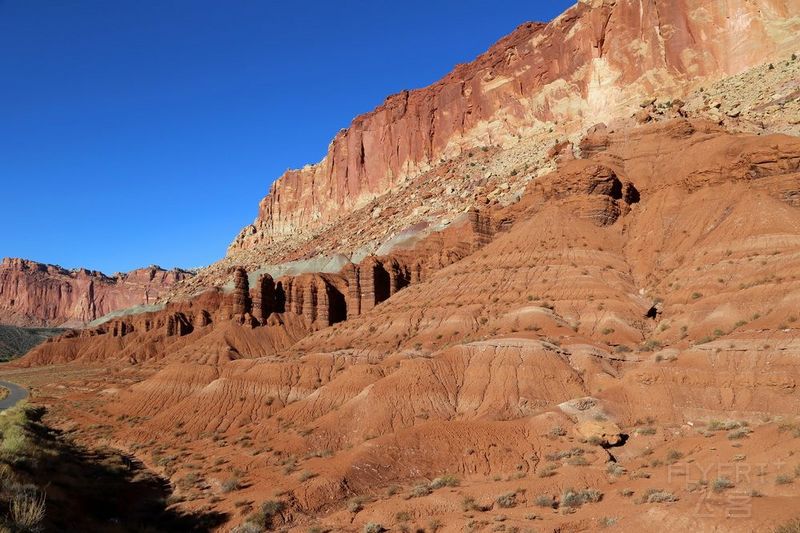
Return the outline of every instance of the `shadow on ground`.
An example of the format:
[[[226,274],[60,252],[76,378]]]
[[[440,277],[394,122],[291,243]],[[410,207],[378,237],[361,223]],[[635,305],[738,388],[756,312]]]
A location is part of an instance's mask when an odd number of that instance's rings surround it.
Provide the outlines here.
[[[77,445],[59,431],[51,429],[40,422],[45,409],[32,409],[29,428],[39,452],[12,465],[18,476],[35,484],[46,493],[47,514],[43,524],[45,531],[164,532],[200,532],[211,531],[226,521],[226,515],[210,509],[189,514],[181,512],[168,505],[171,488],[168,482],[145,469],[139,462],[110,449],[88,450]]]

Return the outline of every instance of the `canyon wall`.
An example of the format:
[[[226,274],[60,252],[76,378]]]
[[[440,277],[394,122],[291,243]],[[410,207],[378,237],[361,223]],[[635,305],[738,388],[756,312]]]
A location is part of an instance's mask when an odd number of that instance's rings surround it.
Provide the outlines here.
[[[310,235],[391,189],[395,185],[469,149],[481,146],[509,146],[537,132],[564,135],[635,113],[644,97],[678,97],[702,82],[736,74],[752,66],[796,52],[800,45],[800,0],[734,0],[723,2],[704,2],[697,0],[583,0],[549,24],[525,23],[473,61],[458,67],[432,86],[391,95],[379,108],[355,118],[349,128],[341,130],[331,142],[326,156],[320,163],[288,171],[275,182],[261,203],[255,223],[244,228],[228,249],[231,257],[239,251],[267,246],[271,241]]]
[[[153,266],[110,277],[98,272],[84,269],[68,270],[55,265],[48,265],[22,259],[4,258],[0,264],[0,323],[24,326],[81,326],[110,312],[134,306],[153,304],[167,289],[192,274],[179,270],[169,271]]]

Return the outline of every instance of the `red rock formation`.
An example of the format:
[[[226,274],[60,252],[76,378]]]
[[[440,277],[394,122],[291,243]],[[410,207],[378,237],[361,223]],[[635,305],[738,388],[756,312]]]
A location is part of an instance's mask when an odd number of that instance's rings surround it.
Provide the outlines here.
[[[271,313],[276,311],[277,307],[275,291],[275,283],[272,277],[268,274],[262,274],[258,279],[256,287],[251,290],[252,308],[253,315],[260,323],[264,323]]]
[[[532,188],[545,201],[551,203],[561,202],[579,217],[589,219],[598,225],[612,225],[624,211],[627,205],[637,200],[638,194],[632,184],[628,183],[623,184],[612,169],[586,160],[574,160],[566,163],[560,167],[559,171],[534,182]]]
[[[800,182],[800,140],[784,135],[733,135],[714,124],[679,120],[609,133],[586,160],[564,161],[559,169],[531,181],[520,201],[508,206],[487,205],[407,248],[344,267],[340,274],[308,274],[276,280],[273,313],[257,328],[218,318],[228,296],[213,290],[155,313],[133,317],[47,342],[31,351],[17,365],[75,361],[148,363],[77,382],[72,372],[67,382],[48,384],[58,369],[30,369],[39,396],[70,419],[109,427],[88,436],[104,443],[111,438],[147,461],[156,450],[201,454],[191,465],[177,460],[163,473],[176,483],[201,471],[212,487],[237,467],[248,485],[235,493],[197,494],[216,509],[235,510],[243,496],[263,502],[280,490],[290,512],[281,525],[305,527],[308,516],[332,530],[356,530],[372,519],[401,530],[398,508],[468,530],[474,518],[461,510],[466,493],[490,506],[497,496],[519,486],[513,498],[557,493],[582,482],[611,497],[566,513],[542,512],[537,519],[547,530],[593,528],[612,513],[628,530],[650,530],[667,517],[680,527],[687,520],[712,529],[731,528],[729,517],[699,519],[695,511],[705,498],[665,469],[649,468],[647,476],[625,475],[645,469],[642,457],[669,458],[677,449],[689,456],[678,467],[701,462],[704,471],[723,460],[738,463],[745,454],[771,466],[756,519],[732,527],[750,531],[773,530],[774,516],[789,518],[799,494],[796,484],[774,482],[785,471],[792,477],[799,423],[797,305],[800,294],[800,212],[790,193]],[[641,512],[665,507],[618,496],[620,483],[644,494],[655,485],[678,495],[666,515]],[[456,471],[461,487],[410,499],[410,488]],[[525,528],[532,499],[510,509],[504,523]],[[348,320],[329,328],[319,327],[334,321],[333,289],[346,298]],[[358,514],[346,510],[352,495],[378,495]],[[379,294],[390,293],[407,272],[412,283],[376,305]],[[730,420],[741,433],[714,430],[710,420]],[[596,205],[616,206],[615,219],[597,216]],[[263,307],[272,301],[257,285],[253,297]],[[558,458],[580,448],[580,462]],[[205,311],[215,319],[210,327],[198,326]],[[255,442],[269,446],[270,452],[253,454]],[[301,456],[297,474],[289,472]]]
[[[680,96],[690,87],[705,80],[734,74],[773,58],[787,56],[800,48],[800,20],[790,17],[800,12],[800,0],[735,0],[723,2],[704,2],[697,0],[584,0],[547,25],[526,23],[469,64],[461,65],[432,86],[391,96],[379,108],[358,117],[332,140],[326,157],[318,164],[287,172],[272,185],[269,195],[261,201],[257,220],[241,232],[228,252],[257,247],[279,236],[307,233],[330,223],[408,178],[447,158],[477,146],[509,145],[517,142],[517,135],[552,128],[557,123],[563,133],[634,114],[645,96]]]
[[[177,270],[167,271],[155,266],[109,277],[99,272],[83,269],[71,270],[21,259],[5,258],[0,265],[0,323],[20,325],[77,326],[87,323],[113,311],[134,306],[152,304],[174,284],[190,276],[188,272]]]
[[[233,291],[228,295],[230,314],[234,316],[243,315],[251,311],[251,304],[248,278],[246,270],[240,266],[234,269],[233,285],[234,283]]]

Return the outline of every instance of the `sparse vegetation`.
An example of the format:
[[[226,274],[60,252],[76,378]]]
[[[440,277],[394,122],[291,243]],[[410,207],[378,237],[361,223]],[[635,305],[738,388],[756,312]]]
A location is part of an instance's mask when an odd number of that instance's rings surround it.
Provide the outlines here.
[[[0,455],[0,531],[28,532],[39,531],[61,531],[66,523],[75,531],[101,531],[108,527],[108,516],[117,517],[121,523],[134,524],[142,530],[174,531],[213,530],[220,526],[220,514],[212,512],[179,513],[167,507],[179,500],[160,479],[113,450],[99,447],[90,451],[75,444],[68,436],[50,428],[42,422],[45,409],[23,403],[0,413],[0,434],[2,438]],[[197,472],[190,471],[178,481],[189,490],[196,490],[201,478]]]
[[[611,527],[617,523],[617,519],[614,517],[603,517],[598,520],[599,527],[604,528]]]
[[[428,484],[418,484],[412,488],[411,497],[422,497],[431,494],[432,490]]]
[[[516,492],[509,492],[501,495],[496,498],[496,502],[499,507],[504,508],[511,508],[517,505]]]
[[[49,338],[62,333],[65,330],[54,328],[26,328],[0,324],[0,362],[11,360],[24,354],[34,347],[40,344]]]
[[[774,529],[774,533],[800,533],[800,516],[799,518],[795,518],[784,523]]]
[[[650,488],[641,496],[637,503],[666,503],[678,501],[678,497],[673,493],[666,490],[655,488]]]
[[[606,468],[606,472],[613,477],[617,477],[621,476],[625,473],[625,469],[619,464],[613,462],[609,462]]]
[[[430,488],[434,490],[439,489],[445,487],[456,487],[460,485],[460,480],[456,477],[450,474],[435,478],[430,484]]]
[[[304,482],[317,476],[317,474],[313,472],[309,471],[303,471],[299,477],[300,482]]]
[[[42,523],[45,517],[46,502],[46,497],[44,493],[35,490],[31,492],[23,492],[15,494],[12,498],[10,504],[10,515],[12,523],[21,531],[39,531]]]
[[[534,501],[535,505],[545,508],[553,508],[555,505],[555,501],[553,497],[548,495],[538,495]]]
[[[647,352],[651,352],[662,347],[662,343],[656,339],[649,339],[643,343],[640,347],[640,351]]]
[[[360,497],[352,497],[348,502],[347,506],[348,510],[352,513],[356,513],[360,512],[363,508],[364,498]]]
[[[537,473],[538,477],[542,478],[549,477],[556,475],[558,467],[557,463],[550,462],[543,466]]]
[[[221,489],[223,493],[229,493],[240,489],[242,485],[241,486],[241,481],[238,476],[233,476],[222,481],[221,485]]]
[[[580,490],[567,489],[562,496],[560,503],[561,506],[576,508],[587,503],[595,503],[600,501],[603,497],[603,493],[596,489],[589,488]]]
[[[262,530],[274,527],[278,519],[285,508],[285,502],[278,500],[269,500],[262,503],[259,509],[247,517],[245,524],[258,527]]]
[[[666,456],[665,462],[668,464],[672,464],[683,458],[683,453],[677,450],[669,450]]]
[[[730,431],[727,435],[728,440],[737,440],[745,438],[749,436],[750,430],[749,428],[739,428]]]
[[[713,481],[712,486],[712,490],[718,493],[723,492],[728,489],[732,488],[734,485],[732,481],[725,477],[719,477]]]

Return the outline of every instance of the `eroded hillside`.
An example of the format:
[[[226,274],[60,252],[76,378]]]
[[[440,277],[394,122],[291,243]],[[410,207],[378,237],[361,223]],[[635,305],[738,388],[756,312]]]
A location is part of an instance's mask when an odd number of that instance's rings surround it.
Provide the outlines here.
[[[65,395],[77,403],[56,409],[60,418],[81,421],[85,440],[111,440],[173,479],[187,509],[211,507],[231,513],[232,519],[302,529],[316,523],[334,530],[358,530],[371,521],[393,527],[439,521],[446,530],[486,529],[501,517],[505,527],[594,528],[605,519],[633,531],[666,522],[677,528],[725,526],[726,497],[740,492],[754,511],[732,528],[764,530],[792,515],[792,506],[800,497],[793,482],[798,413],[796,347],[800,210],[795,199],[800,176],[800,140],[783,135],[732,134],[715,123],[676,119],[619,130],[596,128],[580,143],[586,159],[560,156],[557,170],[530,182],[519,202],[477,210],[460,222],[405,249],[345,267],[339,274],[260,277],[251,287],[243,270],[234,271],[232,292],[213,291],[155,313],[111,321],[98,328],[43,344],[22,360],[24,365],[96,365],[116,369],[99,379],[79,383],[96,394],[74,396],[34,381],[48,367],[16,371],[20,379],[33,379],[36,395],[55,404]],[[697,479],[676,476],[677,469],[718,469],[719,464],[765,464],[762,476],[746,478],[716,471],[707,482],[731,483],[717,492]],[[706,497],[715,501],[713,514],[699,518],[690,511]],[[602,492],[583,502],[567,493],[569,488]],[[281,509],[269,516],[255,512],[264,500]]]

